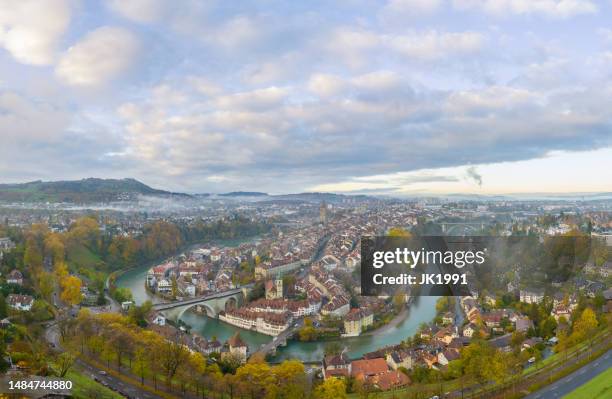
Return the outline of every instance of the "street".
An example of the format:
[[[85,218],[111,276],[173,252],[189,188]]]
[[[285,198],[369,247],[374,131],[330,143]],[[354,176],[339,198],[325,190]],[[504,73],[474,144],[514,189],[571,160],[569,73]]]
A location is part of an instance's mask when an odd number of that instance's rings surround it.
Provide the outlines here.
[[[540,390],[525,397],[527,399],[536,399],[559,398],[571,392],[580,386],[586,383],[612,366],[612,350],[609,350],[608,352],[592,362],[591,362],[567,376]]]

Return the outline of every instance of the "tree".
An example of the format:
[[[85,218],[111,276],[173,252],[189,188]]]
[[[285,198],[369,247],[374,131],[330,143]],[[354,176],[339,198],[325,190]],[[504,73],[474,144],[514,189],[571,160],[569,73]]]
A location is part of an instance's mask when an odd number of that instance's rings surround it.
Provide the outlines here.
[[[129,314],[130,319],[136,324],[141,327],[146,327],[147,323],[146,318],[152,308],[152,304],[150,300],[143,302],[143,304],[139,306],[135,305],[130,307]]]
[[[388,231],[387,236],[392,237],[410,238],[411,237],[411,233],[410,233],[406,230],[400,227],[393,227]]]
[[[581,315],[574,324],[572,333],[575,337],[576,343],[582,340],[592,333],[596,329],[598,324],[596,316],[594,312],[591,308],[585,308]]]
[[[343,380],[334,378],[329,378],[315,388],[314,393],[314,399],[345,399],[347,398],[345,382]]]
[[[5,297],[0,292],[0,318],[4,319],[7,315],[7,306]]]
[[[171,295],[173,299],[177,299],[176,298],[178,291],[178,286],[176,278],[177,277],[173,275],[171,281]]]
[[[81,302],[82,298],[82,295],[80,290],[82,285],[81,281],[78,277],[69,275],[63,278],[61,282],[62,290],[60,297],[61,297],[62,301],[66,302],[71,305],[75,305]]]
[[[272,370],[276,380],[276,385],[278,388],[277,397],[282,398],[297,398],[306,396],[306,387],[307,383],[305,371],[303,363],[297,360],[289,360],[283,362]]]
[[[84,245],[94,251],[99,250],[100,244],[100,230],[99,225],[95,217],[90,216],[86,216],[77,219],[70,227],[68,234],[68,239],[74,243]]]
[[[52,293],[53,293],[55,285],[55,281],[54,277],[52,273],[43,271],[40,274],[38,278],[38,288],[40,293],[42,297],[48,301],[50,301]]]
[[[498,351],[487,342],[480,340],[476,340],[466,347],[462,352],[462,358],[465,369],[465,374],[475,379],[481,386],[492,380],[499,381],[503,381],[506,377],[509,371],[504,354]]]
[[[47,236],[44,241],[45,252],[52,257],[53,263],[63,262],[65,257],[65,248],[60,235],[56,233],[52,233]]]
[[[276,388],[274,377],[271,372],[270,366],[264,362],[250,362],[238,368],[236,372],[236,376],[241,383],[242,387],[242,391],[249,393],[250,397],[255,398],[261,398],[265,397],[268,390]]]
[[[173,340],[165,340],[161,346],[159,352],[159,358],[160,366],[165,375],[167,387],[171,387],[173,377],[174,377],[180,367],[184,365],[188,358],[189,353],[180,341],[180,336],[177,335]]]
[[[572,337],[572,341],[577,342],[583,341],[585,338],[589,340],[589,345],[592,346],[593,340],[598,323],[595,313],[592,309],[587,307],[585,308],[580,317],[575,323],[573,327]]]
[[[58,376],[61,378],[65,377],[68,372],[74,364],[76,357],[69,352],[62,352],[56,359],[54,363]]]
[[[131,292],[128,288],[122,287],[117,287],[113,292],[113,297],[120,303],[128,301],[132,301],[133,297]]]
[[[67,264],[63,261],[59,261],[54,264],[54,272],[57,279],[57,280],[61,282],[63,278],[67,276],[69,274]]]
[[[457,359],[449,362],[448,367],[448,374],[451,378],[455,378],[459,380],[460,384],[461,397],[463,398],[464,390],[464,384],[465,370],[464,363],[462,359]]]
[[[30,266],[33,269],[38,269],[42,268],[43,262],[43,257],[41,249],[38,244],[34,237],[29,237],[26,242],[23,264]]]
[[[117,361],[117,370],[120,372],[123,358],[124,354],[125,355],[131,356],[133,347],[134,341],[131,336],[130,331],[120,324],[115,325],[111,326],[112,330],[111,336],[109,340],[115,353],[115,357]]]
[[[334,355],[338,355],[342,352],[343,348],[342,346],[339,342],[335,341],[332,341],[325,345],[324,350],[325,357],[326,356]]]

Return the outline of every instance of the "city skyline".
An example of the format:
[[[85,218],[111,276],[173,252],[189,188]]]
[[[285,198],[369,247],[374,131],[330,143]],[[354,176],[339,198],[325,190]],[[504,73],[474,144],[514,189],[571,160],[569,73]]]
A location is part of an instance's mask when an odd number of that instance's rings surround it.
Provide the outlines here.
[[[227,3],[186,1],[174,6],[159,0],[89,2],[58,0],[50,1],[5,1],[0,4],[0,158],[1,183],[100,177],[113,178],[134,177],[154,187],[183,192],[263,191],[276,194],[309,191],[409,195],[454,193],[501,194],[610,191],[612,184],[612,113],[607,105],[612,99],[612,47],[611,2],[580,0],[505,1],[421,0],[314,2]]]

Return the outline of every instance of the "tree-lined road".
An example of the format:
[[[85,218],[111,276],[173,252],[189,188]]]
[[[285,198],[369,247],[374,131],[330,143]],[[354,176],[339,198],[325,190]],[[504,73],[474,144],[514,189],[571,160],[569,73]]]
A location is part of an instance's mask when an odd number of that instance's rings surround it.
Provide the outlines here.
[[[75,363],[76,368],[84,374],[93,379],[97,379],[101,385],[111,388],[119,393],[132,398],[159,399],[163,399],[163,398],[148,391],[139,386],[127,383],[116,377],[107,373],[101,374],[100,371],[87,363],[77,358]],[[62,350],[61,345],[60,335],[57,324],[55,322],[45,330],[45,339],[57,350]]]
[[[580,386],[586,383],[601,373],[612,367],[612,350],[610,350],[602,356],[565,377],[544,388],[525,397],[525,399],[536,399],[559,398],[571,392]]]

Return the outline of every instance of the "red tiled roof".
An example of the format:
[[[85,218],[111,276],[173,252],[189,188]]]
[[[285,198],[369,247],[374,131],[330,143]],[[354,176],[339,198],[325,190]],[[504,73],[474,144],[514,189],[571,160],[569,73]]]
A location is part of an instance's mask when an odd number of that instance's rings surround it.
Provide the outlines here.
[[[382,358],[374,358],[376,359],[363,360],[359,360],[353,361],[351,365],[352,371],[352,375],[357,378],[363,379],[369,376],[379,375],[388,371],[388,367],[386,361]]]

